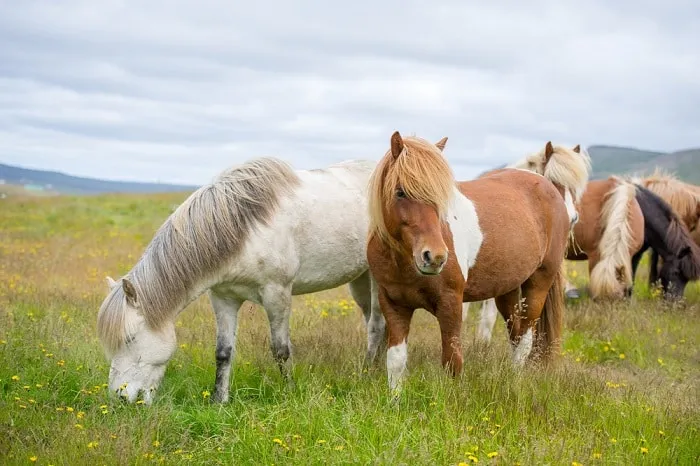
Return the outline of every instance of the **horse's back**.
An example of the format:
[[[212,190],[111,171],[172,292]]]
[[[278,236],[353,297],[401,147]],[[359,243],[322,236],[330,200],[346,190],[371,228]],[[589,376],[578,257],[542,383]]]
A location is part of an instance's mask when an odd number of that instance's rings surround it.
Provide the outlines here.
[[[550,261],[558,256],[563,257],[569,222],[564,200],[555,186],[544,177],[526,170],[503,169],[493,171],[475,180],[458,183],[460,191],[474,203],[484,239],[474,266],[469,272],[465,293],[465,297],[472,301],[500,295],[512,291],[542,266],[548,266]]]
[[[366,271],[367,265],[365,252],[368,221],[366,186],[372,169],[371,163],[349,161],[316,170],[301,170],[296,171],[301,181],[292,194],[281,199],[277,210],[267,225],[260,225],[255,233],[250,236],[241,254],[230,266],[230,273],[224,277],[224,281],[230,281],[229,289],[237,296],[255,301],[258,287],[273,283],[284,286],[291,285],[293,295],[304,294],[337,287],[349,282]]]

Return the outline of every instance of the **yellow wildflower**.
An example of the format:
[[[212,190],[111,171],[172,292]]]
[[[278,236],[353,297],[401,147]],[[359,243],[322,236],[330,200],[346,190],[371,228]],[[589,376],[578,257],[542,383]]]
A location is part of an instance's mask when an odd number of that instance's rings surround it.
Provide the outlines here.
[[[610,442],[614,444],[617,443],[617,442],[616,438],[612,438],[611,437]]]
[[[29,461],[34,462],[36,462],[38,458],[37,456],[31,456],[29,459]]]
[[[78,419],[82,419],[85,415],[85,413],[81,411],[80,411],[76,414],[76,418]]]
[[[665,436],[665,432],[661,430],[658,431],[658,432],[660,436]]]
[[[318,439],[316,443],[320,445],[325,444],[327,441],[323,439]]]
[[[208,390],[204,390],[202,393],[203,400],[204,399],[206,399],[210,397],[210,392]]]
[[[619,355],[619,359],[625,359],[626,357],[624,353],[620,353]]]
[[[71,407],[67,407],[64,409],[68,412],[72,412],[75,410]]]
[[[83,425],[81,424],[75,424],[74,427],[78,429],[83,429]]]
[[[594,452],[592,455],[592,458],[595,459],[601,459],[602,457],[602,453],[598,452]]]
[[[17,375],[13,375],[11,378],[12,381],[19,381],[20,379],[21,378]]]
[[[477,457],[473,455],[470,455],[466,458],[469,459],[472,463],[476,464],[479,461]]]
[[[498,456],[498,452],[494,451],[494,452],[487,453],[487,457],[489,458],[493,458],[497,456]]]
[[[641,447],[640,450],[642,454],[647,454],[648,452],[648,448],[646,447]]]
[[[87,447],[91,449],[94,448],[95,448],[100,444],[96,441],[93,441],[88,443]]]
[[[342,451],[344,448],[344,446],[342,445],[337,445],[334,449],[337,451]]]
[[[160,446],[160,442],[157,440],[156,440],[152,443],[153,447],[158,448]]]

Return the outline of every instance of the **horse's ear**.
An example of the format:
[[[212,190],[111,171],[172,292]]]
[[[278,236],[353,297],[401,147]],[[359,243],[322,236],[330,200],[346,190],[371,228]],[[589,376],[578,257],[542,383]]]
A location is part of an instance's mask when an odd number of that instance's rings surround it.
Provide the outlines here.
[[[548,141],[545,147],[545,165],[548,163],[554,151],[553,148],[551,141]]]
[[[445,146],[448,139],[447,137],[444,137],[435,144],[441,152],[444,151]]]
[[[677,259],[682,259],[687,256],[690,255],[691,251],[691,247],[690,246],[686,246],[680,250],[677,256],[679,258]]]
[[[580,153],[581,148],[580,145],[581,144],[577,144],[573,149],[574,152],[576,153]]]
[[[137,295],[136,290],[134,286],[128,279],[124,278],[122,281],[122,286],[128,303],[133,306],[137,303]]]
[[[117,287],[117,282],[109,276],[106,276],[106,282],[108,286],[109,290],[112,290],[116,285]]]
[[[404,144],[401,136],[399,131],[395,131],[391,138],[391,151],[394,158],[398,158],[398,157],[402,152],[404,148]]]

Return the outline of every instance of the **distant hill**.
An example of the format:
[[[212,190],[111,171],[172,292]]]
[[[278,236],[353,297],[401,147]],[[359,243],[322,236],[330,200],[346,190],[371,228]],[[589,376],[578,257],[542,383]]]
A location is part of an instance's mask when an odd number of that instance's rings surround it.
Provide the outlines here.
[[[49,194],[89,194],[112,193],[151,193],[193,191],[199,186],[178,185],[170,184],[111,181],[91,178],[77,177],[58,172],[29,169],[4,164],[0,164],[0,185],[14,185],[15,192],[18,187],[23,187],[26,192],[45,192]]]
[[[631,148],[599,145],[594,145],[587,148],[591,157],[593,170],[590,179],[601,179],[613,175],[620,175],[633,174],[646,175],[652,173],[657,167],[667,172],[673,173],[680,179],[700,186],[700,149],[691,149],[667,153],[640,150]]]

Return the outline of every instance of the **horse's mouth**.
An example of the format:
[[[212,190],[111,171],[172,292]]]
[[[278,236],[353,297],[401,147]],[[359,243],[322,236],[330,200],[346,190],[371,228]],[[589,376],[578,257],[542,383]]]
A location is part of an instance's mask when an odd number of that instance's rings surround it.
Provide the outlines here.
[[[444,265],[436,268],[428,266],[420,266],[416,265],[416,267],[420,275],[427,276],[434,276],[439,275],[442,271],[444,267]]]

